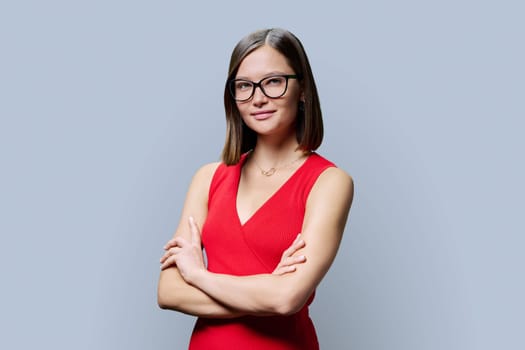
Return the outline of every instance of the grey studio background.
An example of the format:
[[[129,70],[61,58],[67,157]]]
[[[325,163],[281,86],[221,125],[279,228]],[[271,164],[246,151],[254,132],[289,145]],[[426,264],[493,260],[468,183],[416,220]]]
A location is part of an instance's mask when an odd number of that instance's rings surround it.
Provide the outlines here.
[[[275,26],[288,28],[300,37],[308,52],[318,85],[325,118],[326,136],[319,152],[353,175],[356,185],[355,200],[338,258],[319,289],[311,311],[323,349],[398,350],[465,349],[524,349],[523,255],[524,173],[524,5],[518,1],[391,1],[302,2],[102,1],[13,1],[0,3],[0,210],[1,254],[0,349],[186,349],[194,318],[156,308],[156,285],[162,244],[173,234],[190,177],[200,165],[218,159],[224,136],[222,93],[230,53],[237,40],[254,29]]]

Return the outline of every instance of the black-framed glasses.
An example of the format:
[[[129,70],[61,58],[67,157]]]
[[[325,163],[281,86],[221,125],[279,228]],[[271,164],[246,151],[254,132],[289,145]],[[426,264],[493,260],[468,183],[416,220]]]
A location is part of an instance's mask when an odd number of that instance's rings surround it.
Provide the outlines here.
[[[244,79],[234,79],[229,81],[229,89],[232,96],[236,101],[241,102],[247,101],[253,97],[256,87],[259,87],[264,95],[270,98],[277,98],[281,97],[286,93],[289,79],[301,79],[300,75],[283,75],[275,75],[263,78],[259,82],[255,82]]]

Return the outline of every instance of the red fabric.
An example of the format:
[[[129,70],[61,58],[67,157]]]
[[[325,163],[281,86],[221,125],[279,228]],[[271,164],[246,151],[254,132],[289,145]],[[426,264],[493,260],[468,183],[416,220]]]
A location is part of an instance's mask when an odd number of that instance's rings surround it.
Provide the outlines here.
[[[242,164],[246,158],[245,154],[239,163],[231,166],[220,164],[214,175],[210,186],[207,219],[202,228],[202,241],[205,248],[208,261],[208,270],[218,273],[230,274],[239,276],[272,272],[279,262],[283,251],[288,248],[302,228],[306,202],[311,189],[318,177],[327,168],[335,165],[314,152],[289,179],[242,225],[237,214],[236,199]],[[308,313],[308,306],[314,298],[312,294],[308,303],[296,314],[289,316],[278,316],[264,317],[248,316],[231,319],[212,319],[198,318],[190,342],[190,350],[240,349],[259,350],[319,350],[316,332]]]

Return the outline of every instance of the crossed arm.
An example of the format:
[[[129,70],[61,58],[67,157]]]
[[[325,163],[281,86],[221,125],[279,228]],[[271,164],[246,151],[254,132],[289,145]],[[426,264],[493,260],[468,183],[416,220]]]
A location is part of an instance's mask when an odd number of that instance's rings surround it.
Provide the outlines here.
[[[166,252],[161,259],[162,267],[158,292],[158,302],[161,307],[171,309],[198,316],[220,318],[237,317],[243,315],[258,315],[291,314],[300,310],[328,270],[337,252],[353,197],[353,183],[351,178],[339,168],[329,168],[323,172],[312,189],[308,198],[301,236],[283,253],[283,257],[273,274],[263,274],[247,276],[235,276],[208,272],[203,262],[199,228],[197,224],[203,222],[207,214],[207,193],[212,176],[217,164],[211,164],[198,171],[193,180],[185,202],[181,221],[173,239],[166,246]],[[186,218],[193,217],[187,224]]]

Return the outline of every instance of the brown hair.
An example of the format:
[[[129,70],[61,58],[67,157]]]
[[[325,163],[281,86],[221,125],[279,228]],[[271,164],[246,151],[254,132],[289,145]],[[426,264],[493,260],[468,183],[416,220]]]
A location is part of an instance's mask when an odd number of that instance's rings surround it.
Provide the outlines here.
[[[297,140],[299,144],[298,148],[304,151],[313,151],[319,147],[323,138],[323,123],[319,99],[312,71],[305,51],[299,39],[292,33],[283,29],[275,28],[256,31],[241,39],[232,52],[227,79],[224,91],[224,102],[227,125],[225,144],[222,153],[222,160],[225,164],[230,165],[238,163],[242,153],[246,152],[255,147],[257,137],[256,133],[245,125],[238,110],[236,102],[231,95],[229,89],[230,80],[235,79],[239,67],[244,58],[259,47],[267,45],[275,49],[285,56],[288,63],[295,73],[301,77],[301,84],[304,97],[304,108],[299,108],[296,129]]]

